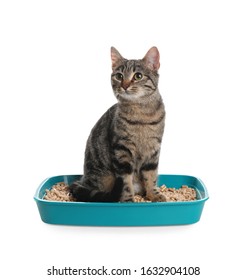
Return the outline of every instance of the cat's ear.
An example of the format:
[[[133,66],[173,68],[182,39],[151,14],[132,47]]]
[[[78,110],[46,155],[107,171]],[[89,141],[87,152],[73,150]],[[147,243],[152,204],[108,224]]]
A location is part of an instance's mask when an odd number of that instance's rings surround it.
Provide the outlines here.
[[[152,70],[157,71],[159,69],[160,65],[160,57],[158,49],[156,47],[152,47],[147,53],[143,59],[144,63],[145,61],[146,66]]]
[[[124,60],[124,59],[118,51],[113,47],[111,47],[111,56],[112,64],[112,68],[115,68],[118,64]]]

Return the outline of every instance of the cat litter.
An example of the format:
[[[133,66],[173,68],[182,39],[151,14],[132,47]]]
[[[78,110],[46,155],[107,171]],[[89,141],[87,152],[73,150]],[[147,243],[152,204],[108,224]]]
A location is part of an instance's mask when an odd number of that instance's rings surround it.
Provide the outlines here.
[[[81,179],[81,175],[65,175],[50,177],[44,180],[37,189],[34,196],[42,221],[49,224],[83,226],[156,226],[177,225],[192,224],[199,221],[202,213],[205,202],[208,200],[208,194],[205,185],[200,179],[193,176],[183,175],[168,175],[160,174],[158,177],[158,184],[166,197],[168,202],[148,202],[143,199],[145,198],[138,196],[134,198],[137,203],[100,202],[78,202],[73,199],[69,192],[68,186],[73,182]]]
[[[70,201],[76,201],[71,195],[69,191],[69,186],[63,182],[59,182],[52,186],[53,187],[49,190],[50,189],[46,189],[46,193],[44,197],[45,200],[56,201],[65,201],[63,202]]]
[[[185,201],[191,201],[196,200],[196,193],[195,189],[191,188],[186,185],[181,185],[183,186],[179,189],[173,188],[168,188],[167,186],[163,185],[160,188],[161,193],[165,196],[166,200],[166,202]],[[143,197],[139,195],[135,195],[134,198],[134,202],[151,202],[150,200],[145,197]]]
[[[160,187],[160,190],[166,198],[167,203],[168,201],[191,201],[196,199],[196,191],[192,188],[188,187],[187,185],[183,185],[180,189],[170,188],[169,188],[164,185]],[[71,195],[69,191],[69,186],[63,182],[59,182],[52,186],[50,190],[47,189],[44,198],[45,200],[56,201],[61,201],[65,202],[72,201],[76,201]],[[143,197],[139,195],[135,195],[134,198],[134,202],[151,202],[150,200],[145,197]]]

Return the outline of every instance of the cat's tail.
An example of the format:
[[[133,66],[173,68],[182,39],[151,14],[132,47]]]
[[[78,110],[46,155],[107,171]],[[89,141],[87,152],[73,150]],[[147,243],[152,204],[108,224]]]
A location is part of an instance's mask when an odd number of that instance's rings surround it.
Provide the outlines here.
[[[95,189],[89,189],[83,186],[83,182],[81,181],[77,181],[73,183],[69,186],[70,191],[72,195],[77,201],[84,202],[119,202],[122,192],[124,184],[122,178],[118,177],[115,181],[114,187],[113,187],[111,192],[103,192],[99,190]]]

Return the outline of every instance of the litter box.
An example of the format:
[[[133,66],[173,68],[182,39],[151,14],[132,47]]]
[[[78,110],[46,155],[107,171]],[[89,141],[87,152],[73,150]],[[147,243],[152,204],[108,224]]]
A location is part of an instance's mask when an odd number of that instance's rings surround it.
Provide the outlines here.
[[[49,201],[43,199],[46,189],[50,189],[53,185],[59,182],[64,182],[69,184],[81,177],[81,175],[62,175],[48,178],[41,183],[35,194],[34,198],[37,204],[40,215],[43,222],[51,224],[87,226],[156,226],[193,224],[199,221],[202,213],[205,202],[208,198],[208,193],[204,184],[201,180],[193,176],[181,175],[158,175],[158,187],[164,184],[168,187],[179,188],[183,185],[187,185],[195,189],[197,194],[197,200],[193,201],[177,202],[159,202],[121,203],[71,202]]]

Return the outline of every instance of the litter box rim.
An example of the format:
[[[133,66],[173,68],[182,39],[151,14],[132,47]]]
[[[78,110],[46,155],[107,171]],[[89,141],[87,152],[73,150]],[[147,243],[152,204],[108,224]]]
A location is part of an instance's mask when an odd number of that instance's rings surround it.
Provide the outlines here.
[[[86,205],[86,206],[99,207],[105,206],[116,207],[129,207],[142,206],[146,207],[155,206],[159,205],[164,204],[167,206],[174,206],[178,204],[179,206],[183,205],[194,204],[202,202],[204,202],[209,199],[209,197],[207,189],[205,185],[201,179],[200,178],[189,175],[173,174],[162,174],[158,175],[158,181],[160,182],[165,177],[173,176],[178,177],[184,177],[196,180],[200,183],[203,188],[204,193],[204,197],[196,200],[190,201],[179,201],[157,202],[129,202],[125,203],[113,202],[88,202],[66,201],[67,202],[59,201],[54,201],[46,200],[42,198],[38,197],[44,185],[52,178],[56,180],[58,180],[57,183],[59,182],[59,178],[70,177],[79,178],[84,175],[72,174],[74,175],[59,175],[51,177],[48,177],[44,180],[41,183],[37,189],[34,196],[34,200],[39,202],[44,203],[50,204],[51,203],[64,205],[65,204],[77,206]],[[158,187],[160,187],[160,183],[159,182]]]

